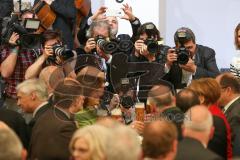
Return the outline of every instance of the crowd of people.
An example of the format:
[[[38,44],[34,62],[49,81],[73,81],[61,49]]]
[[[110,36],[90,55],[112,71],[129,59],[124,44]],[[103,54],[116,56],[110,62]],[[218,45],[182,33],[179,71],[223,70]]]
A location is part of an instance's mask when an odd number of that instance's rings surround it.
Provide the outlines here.
[[[136,17],[128,4],[123,4],[122,16],[110,14],[109,8],[102,6],[94,13],[89,12],[82,20],[76,37],[75,32],[77,14],[81,14],[73,0],[42,0],[56,15],[53,25],[40,34],[41,38],[39,47],[29,47],[23,46],[23,40],[18,30],[14,30],[8,38],[2,35],[2,43],[0,49],[1,94],[0,99],[0,160],[119,160],[171,160],[200,159],[219,160],[224,159],[229,160],[240,157],[240,96],[239,65],[236,60],[231,64],[229,72],[220,73],[216,61],[214,49],[197,43],[197,38],[192,30],[185,26],[176,30],[173,38],[175,43],[174,47],[167,46],[154,23],[150,22],[141,24],[140,19]],[[118,33],[118,24],[119,18],[129,21],[132,29],[132,35]],[[18,16],[23,25],[28,18],[38,20],[38,16],[31,10],[24,10]],[[237,25],[234,33],[236,50],[240,50],[240,25]],[[13,9],[8,0],[9,11],[3,12],[1,5],[6,3],[0,3],[0,19],[9,16]],[[40,2],[36,0],[34,4]]]

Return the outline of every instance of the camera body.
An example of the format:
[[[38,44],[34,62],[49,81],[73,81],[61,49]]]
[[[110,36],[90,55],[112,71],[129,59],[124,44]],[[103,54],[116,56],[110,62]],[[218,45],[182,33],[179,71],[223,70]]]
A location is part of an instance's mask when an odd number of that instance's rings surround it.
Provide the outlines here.
[[[190,54],[188,50],[184,45],[184,44],[187,40],[187,34],[185,30],[179,30],[176,34],[177,37],[179,41],[180,45],[180,47],[176,49],[176,54],[178,55],[177,58],[177,63],[184,65],[188,63],[189,58]]]
[[[99,45],[99,48],[107,54],[111,54],[111,53],[116,51],[117,49],[117,43],[113,42],[115,41],[105,40],[107,39],[99,35],[95,38],[95,41],[97,45],[98,47]]]
[[[99,46],[99,48],[107,54],[113,54],[119,52],[123,52],[127,54],[128,54],[133,47],[133,44],[131,40],[129,35],[125,34],[119,34],[117,38],[113,39],[106,40],[105,38],[101,36],[97,36],[95,39],[97,46]]]
[[[159,52],[160,48],[160,45],[157,43],[159,42],[153,39],[148,39],[144,41],[145,42],[143,43],[147,45],[147,49],[149,53],[154,55]]]
[[[2,30],[1,34],[2,38],[2,43],[9,43],[9,40],[13,33],[15,32],[20,35],[20,37],[17,41],[17,45],[18,45],[22,48],[26,48],[31,49],[40,48],[41,44],[41,38],[40,34],[36,34],[32,33],[34,32],[39,28],[40,22],[39,20],[29,18],[24,20],[23,24],[21,24],[17,14],[13,14],[11,17],[7,17],[3,18],[2,25]]]
[[[189,52],[184,46],[180,46],[180,47],[176,49],[177,57],[177,62],[180,64],[184,65],[188,63],[189,59]]]
[[[59,65],[60,64],[65,61],[74,56],[74,52],[73,54],[72,50],[70,50],[66,49],[63,45],[59,44],[56,44],[52,46],[53,51],[53,55],[48,57],[48,61],[49,60],[54,63]]]

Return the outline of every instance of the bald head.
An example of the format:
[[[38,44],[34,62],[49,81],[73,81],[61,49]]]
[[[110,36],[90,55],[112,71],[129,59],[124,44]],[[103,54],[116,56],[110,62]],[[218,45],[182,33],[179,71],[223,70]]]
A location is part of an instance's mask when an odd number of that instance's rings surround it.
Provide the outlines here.
[[[3,123],[5,122],[0,121],[0,129],[7,129],[10,128],[6,125],[8,124]]]
[[[172,91],[170,86],[161,84],[160,85],[156,85],[152,87],[148,94],[148,100],[153,104],[160,108],[172,105],[173,103],[173,95],[171,91]]]
[[[205,131],[209,132],[213,124],[213,119],[211,114],[208,110],[206,106],[202,105],[197,105],[189,109],[186,113],[186,118],[184,120],[184,127],[185,129],[189,129],[196,132],[205,132]]]
[[[143,137],[143,141],[142,143],[144,155],[146,157],[153,158],[157,158],[161,156],[166,156],[169,152],[173,151],[173,147],[174,141],[177,141],[177,130],[175,126],[175,125],[168,121],[163,120],[159,121],[155,121],[146,126],[144,130]]]
[[[39,75],[39,79],[43,80],[47,86],[51,93],[53,90],[54,87],[55,89],[56,83],[57,82],[61,80],[65,78],[64,73],[62,69],[56,66],[48,66],[43,69],[42,70]]]

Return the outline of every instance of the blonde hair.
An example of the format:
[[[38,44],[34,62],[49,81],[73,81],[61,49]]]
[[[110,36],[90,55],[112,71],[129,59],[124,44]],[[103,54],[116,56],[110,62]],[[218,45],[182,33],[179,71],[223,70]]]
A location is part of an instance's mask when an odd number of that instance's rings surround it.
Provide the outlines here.
[[[21,156],[23,148],[23,146],[17,135],[16,135],[12,129],[8,128],[0,128],[0,160],[21,160]]]
[[[93,160],[104,160],[106,156],[105,157],[106,147],[106,143],[108,138],[110,134],[109,129],[106,128],[106,127],[99,125],[90,125],[77,130],[74,134],[70,142],[69,148],[71,153],[73,152],[74,146],[77,140],[81,138],[82,138],[88,142],[90,151],[90,155],[91,155],[90,159]]]

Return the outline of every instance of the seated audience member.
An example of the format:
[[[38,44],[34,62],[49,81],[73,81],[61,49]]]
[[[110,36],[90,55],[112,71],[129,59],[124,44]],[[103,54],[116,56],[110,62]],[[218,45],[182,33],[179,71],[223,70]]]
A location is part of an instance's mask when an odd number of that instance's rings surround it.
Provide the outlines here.
[[[176,106],[180,108],[184,113],[193,106],[201,104],[200,103],[200,101],[198,95],[193,91],[189,89],[186,88],[180,91],[176,94]]]
[[[202,79],[193,80],[189,86],[190,90],[191,89],[199,95],[200,104],[207,106],[208,110],[212,113],[213,117],[213,125],[215,129],[214,134],[212,138],[209,142],[208,144],[208,148],[216,153],[225,159],[230,159],[232,158],[232,154],[231,135],[230,126],[226,118],[220,109],[217,103],[218,99],[220,98],[221,90],[220,86],[219,85],[215,79],[211,78],[200,78]]]
[[[111,129],[111,134],[107,142],[106,159],[109,160],[139,160],[141,157],[141,142],[139,138],[137,133],[129,127],[120,124],[115,127],[109,129]]]
[[[167,74],[166,80],[170,81],[173,85],[174,85],[175,89],[181,89],[185,87],[190,84],[192,79],[197,79],[205,77],[215,77],[219,74],[219,70],[216,63],[215,55],[215,51],[212,49],[208,47],[197,44],[196,43],[196,39],[194,34],[192,30],[183,26],[176,31],[174,35],[174,39],[176,47],[175,49],[169,49],[167,55],[167,60],[165,66],[165,70]],[[185,57],[183,53],[179,58],[179,54],[177,54],[177,50],[181,48],[179,47],[185,47]]]
[[[18,113],[18,112],[3,108],[0,108],[0,121],[3,121],[5,123],[17,134],[25,148],[29,147],[28,146],[29,140],[29,135],[27,125],[24,119],[20,113]]]
[[[84,98],[82,95],[82,89],[79,84],[75,79],[67,78],[58,83],[54,91],[53,98],[53,106],[42,115],[36,123],[32,131],[31,142],[30,140],[29,157],[30,159],[49,160],[56,159],[61,160],[65,160],[70,157],[70,153],[68,147],[71,138],[73,134],[77,128],[77,126],[75,122],[73,113],[77,112],[82,106]]]
[[[90,126],[86,126],[82,128],[77,130],[74,134],[70,142],[69,148],[71,153],[74,160],[106,160],[106,150],[108,149],[106,145],[109,137],[110,135],[110,129],[107,128],[103,126],[97,125],[92,125]]]
[[[26,160],[27,154],[27,152],[23,147],[21,143],[21,142],[17,136],[11,129],[7,127],[8,126],[0,121],[0,156],[0,160]]]
[[[172,85],[168,83],[164,84],[161,84],[153,86],[148,95],[148,100],[156,109],[157,113],[156,117],[157,115],[160,119],[162,118],[166,120],[173,121],[176,126],[178,130],[178,138],[181,139],[181,125],[183,121],[184,117],[184,115],[182,111],[175,105],[175,98],[172,92]]]
[[[170,122],[166,121],[158,121],[160,120],[149,123],[151,124],[146,125],[145,129],[144,129],[142,145],[143,150],[143,154],[145,158],[159,159],[164,160],[174,160],[177,152],[177,130],[175,126],[175,125]]]
[[[62,52],[61,51],[62,47],[64,47],[63,44],[60,33],[56,31],[50,30],[48,30],[43,33],[42,44],[43,48],[42,49],[42,53],[38,58],[26,71],[25,75],[25,79],[36,78],[40,75],[39,74],[44,67],[54,65],[63,65],[64,70],[64,74],[73,78],[75,78],[75,73],[73,73],[73,69],[71,65],[74,65],[75,61],[70,62],[73,63],[73,64],[63,64],[70,58],[76,56],[75,52],[71,50],[66,50]]]
[[[207,148],[208,143],[214,131],[213,122],[213,118],[211,114],[206,107],[206,106],[199,105],[191,108],[187,111],[185,117],[183,125],[183,140],[179,142],[177,155],[175,160],[186,160],[190,159],[199,160],[220,160],[224,159],[222,158],[213,152],[208,149]]]
[[[237,54],[232,58],[232,61],[230,65],[230,72],[235,76],[238,78],[240,78],[240,73],[239,62],[240,42],[240,22],[236,27],[234,33],[234,43],[236,50]]]
[[[233,147],[233,156],[239,156],[240,158],[240,149],[239,151],[240,145],[240,97],[240,84],[238,78],[234,77],[235,76],[230,73],[226,73],[219,75],[216,79],[220,85],[221,89],[221,95],[219,100],[219,104],[229,123],[231,128]]]

